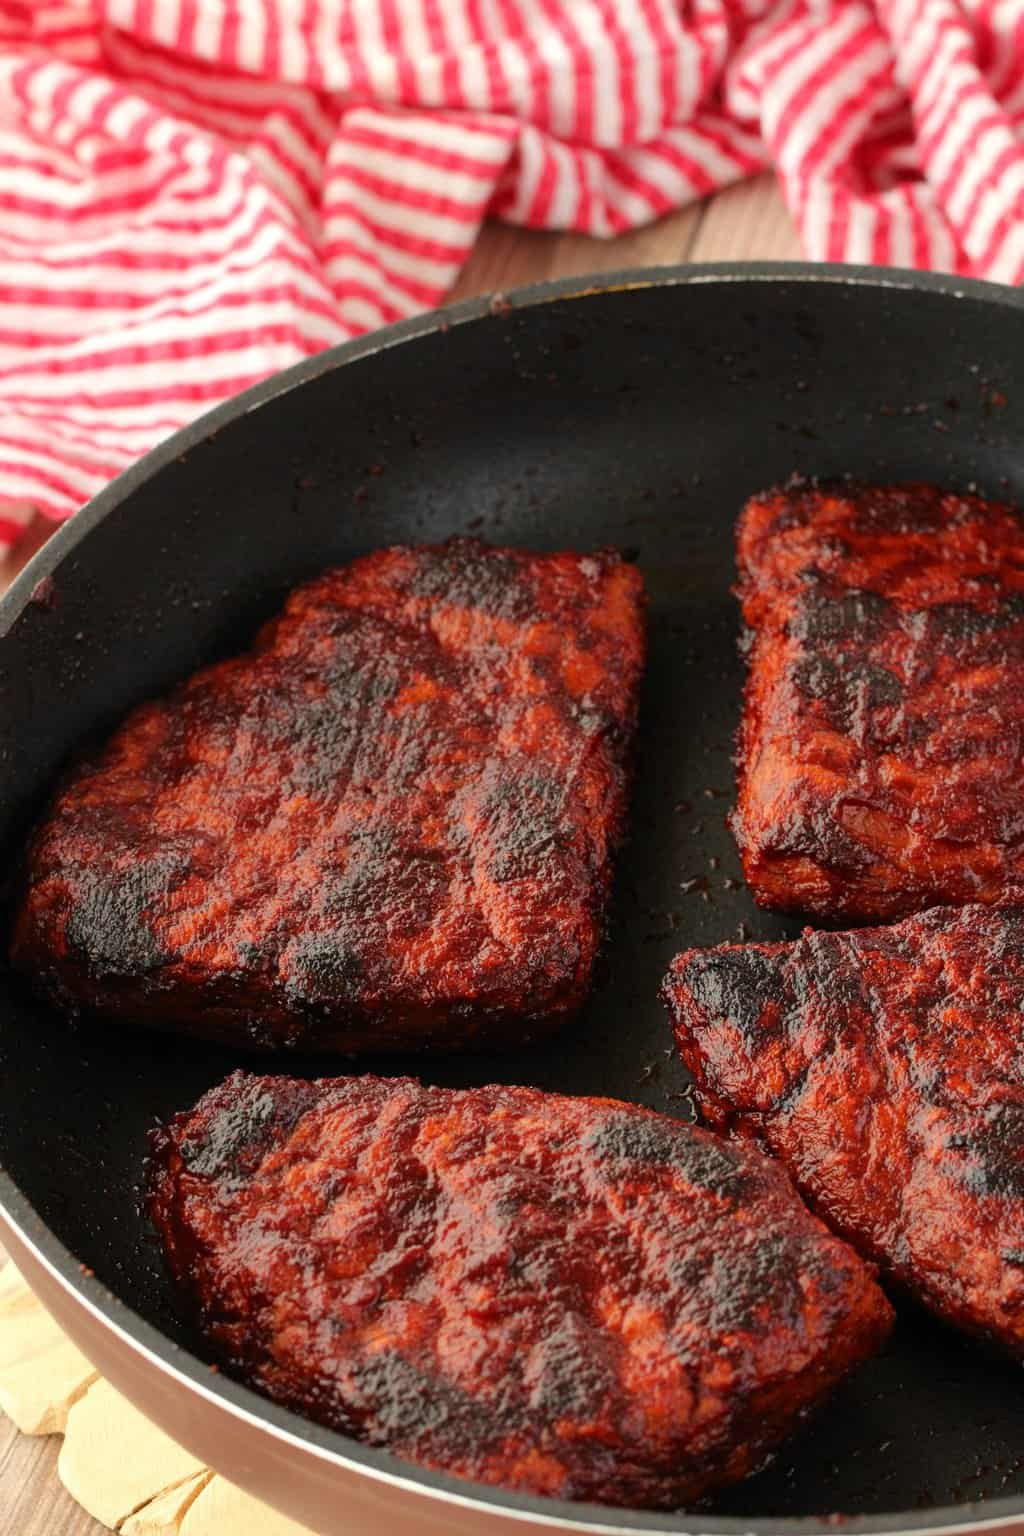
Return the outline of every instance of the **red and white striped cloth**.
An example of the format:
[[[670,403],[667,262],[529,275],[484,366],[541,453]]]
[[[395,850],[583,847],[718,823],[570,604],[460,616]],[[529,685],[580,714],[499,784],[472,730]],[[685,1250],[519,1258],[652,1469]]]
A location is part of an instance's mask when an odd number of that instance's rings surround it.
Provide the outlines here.
[[[614,235],[771,163],[812,258],[932,267],[1017,283],[1024,275],[1024,0],[62,0],[0,0],[0,543],[16,535],[24,502],[65,517],[142,451],[214,402],[329,344],[442,301],[487,215],[530,226]]]

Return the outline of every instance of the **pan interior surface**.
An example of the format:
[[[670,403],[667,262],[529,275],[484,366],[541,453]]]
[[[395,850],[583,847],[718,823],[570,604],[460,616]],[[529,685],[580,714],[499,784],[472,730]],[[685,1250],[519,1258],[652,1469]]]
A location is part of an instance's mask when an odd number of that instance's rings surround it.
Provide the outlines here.
[[[725,818],[733,799],[732,749],[743,680],[734,597],[733,520],[747,495],[794,473],[931,481],[1024,502],[1024,309],[997,293],[780,276],[674,282],[540,302],[458,323],[320,371],[197,434],[156,473],[129,476],[105,517],[68,549],[0,641],[0,811],[7,868],[62,765],[134,705],[206,660],[239,649],[297,581],[383,544],[440,540],[457,532],[541,549],[619,546],[639,562],[650,594],[650,660],[643,692],[630,841],[618,861],[614,905],[594,995],[583,1016],[549,1044],[499,1055],[345,1060],[291,1056],[256,1058],[94,1021],[66,1022],[31,1002],[15,978],[0,976],[0,1163],[53,1234],[119,1299],[178,1344],[204,1356],[176,1304],[138,1205],[148,1127],[187,1105],[237,1064],[314,1076],[354,1070],[407,1073],[452,1086],[496,1081],[615,1096],[688,1116],[687,1085],[656,990],[672,956],[686,945],[795,936],[801,924],[760,913],[744,888]],[[706,1506],[744,1529],[767,1517],[911,1515],[943,1507],[1024,1495],[1024,1384],[1020,1371],[900,1303],[900,1320],[885,1354],[862,1369],[764,1471]]]

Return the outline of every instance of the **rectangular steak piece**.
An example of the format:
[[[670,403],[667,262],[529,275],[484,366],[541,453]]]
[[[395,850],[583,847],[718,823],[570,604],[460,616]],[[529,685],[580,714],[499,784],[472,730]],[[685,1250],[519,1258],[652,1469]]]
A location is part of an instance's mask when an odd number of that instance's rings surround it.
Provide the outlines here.
[[[679,955],[663,989],[683,1059],[695,1078],[699,1105],[712,1126],[753,1138],[786,1164],[805,1197],[828,1224],[940,1316],[1024,1359],[1024,908],[937,908],[886,927],[839,933],[807,932],[795,943],[728,945]]]
[[[762,906],[857,919],[884,918],[942,903],[999,902],[1024,891],[1024,523],[1014,508],[921,485],[827,489],[801,483],[753,498],[739,520],[738,555],[744,619],[752,634],[745,712],[739,739],[739,796],[733,824],[749,886]]]
[[[104,748],[67,777],[31,842],[12,961],[58,1004],[239,1043],[356,1050],[482,1046],[539,1037],[578,1008],[588,991],[627,801],[627,759],[644,651],[642,578],[614,552],[533,554],[456,539],[442,546],[381,550],[298,588],[245,654],[205,669],[159,700],[135,709]]]
[[[674,1507],[745,1475],[887,1335],[892,1313],[868,1266],[806,1210],[782,1168],[749,1146],[731,1146],[698,1128],[625,1103],[496,1086],[457,1091],[371,1077],[304,1081],[237,1073],[153,1134],[147,1203],[172,1272],[190,1297],[213,1349],[232,1372],[299,1413],[429,1467],[527,1492],[637,1507]]]

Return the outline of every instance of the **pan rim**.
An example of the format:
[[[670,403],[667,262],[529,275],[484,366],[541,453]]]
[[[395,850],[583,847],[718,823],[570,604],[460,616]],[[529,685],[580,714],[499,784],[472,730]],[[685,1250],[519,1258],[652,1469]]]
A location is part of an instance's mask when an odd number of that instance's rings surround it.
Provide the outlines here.
[[[782,1536],[783,1531],[818,1536],[834,1533],[834,1522],[820,1517],[746,1519],[722,1516],[654,1513],[543,1498],[475,1484],[423,1468],[308,1421],[220,1374],[212,1378],[201,1360],[172,1341],[89,1274],[36,1212],[30,1200],[4,1169],[0,1168],[0,1231],[5,1224],[72,1302],[168,1379],[301,1452],[400,1491],[495,1514],[551,1530],[637,1536],[647,1532],[688,1532],[692,1536]],[[483,297],[410,318],[305,359],[210,410],[132,464],[57,531],[27,565],[0,602],[0,640],[15,625],[40,581],[53,574],[85,537],[142,485],[222,428],[316,378],[364,358],[445,330],[493,317],[493,300]],[[796,282],[809,285],[864,287],[886,291],[935,292],[1012,309],[1024,309],[1023,291],[983,281],[893,268],[778,262],[691,264],[655,269],[638,268],[535,284],[508,294],[508,303],[515,314],[552,302],[586,298],[616,291],[722,283]],[[850,1533],[912,1532],[919,1536],[958,1530],[996,1530],[1024,1514],[1024,1496],[842,1519]]]
[[[0,640],[20,616],[39,581],[52,574],[83,538],[144,483],[226,425],[322,375],[423,337],[495,316],[495,295],[486,295],[413,316],[326,349],[287,367],[210,409],[142,455],[58,527],[26,565],[0,599]],[[691,286],[704,283],[784,282],[941,293],[953,299],[973,299],[1012,310],[1024,309],[1024,289],[984,280],[896,267],[868,267],[861,264],[785,262],[690,263],[654,268],[632,267],[610,272],[542,281],[502,293],[502,309],[517,313],[562,300],[578,300],[613,292]]]

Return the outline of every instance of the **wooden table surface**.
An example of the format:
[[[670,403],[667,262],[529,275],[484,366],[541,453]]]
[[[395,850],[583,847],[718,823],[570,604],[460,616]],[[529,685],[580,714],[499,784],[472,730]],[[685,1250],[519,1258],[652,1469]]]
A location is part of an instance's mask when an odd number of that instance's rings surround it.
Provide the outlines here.
[[[605,242],[581,235],[558,235],[516,230],[498,225],[486,226],[451,296],[455,300],[545,279],[623,267],[731,260],[789,260],[801,257],[798,238],[772,179],[765,177],[733,187],[705,202],[669,216],[649,227]],[[24,1438],[0,1415],[0,1536],[102,1536],[103,1529],[64,1493],[56,1473],[58,1438]],[[45,539],[50,526],[37,518],[20,545],[6,561],[0,561],[0,592]]]

